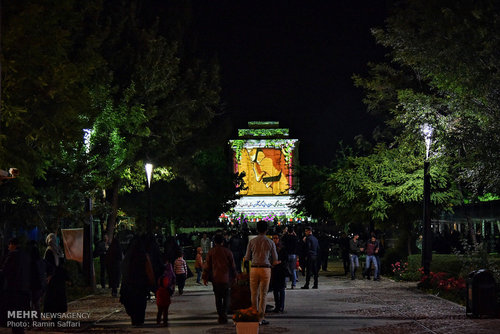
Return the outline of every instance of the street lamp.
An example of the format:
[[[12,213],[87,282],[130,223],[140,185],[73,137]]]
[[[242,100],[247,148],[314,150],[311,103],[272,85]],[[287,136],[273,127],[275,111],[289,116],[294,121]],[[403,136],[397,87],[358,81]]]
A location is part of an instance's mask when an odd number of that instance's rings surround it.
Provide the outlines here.
[[[426,154],[424,162],[424,188],[423,211],[423,229],[422,252],[422,264],[425,275],[429,275],[432,258],[432,238],[431,223],[430,200],[430,185],[429,162],[429,154],[432,141],[433,127],[429,124],[426,123],[420,128],[425,141],[426,149]]]
[[[85,198],[85,212],[87,216],[87,220],[84,224],[83,237],[83,261],[82,265],[84,274],[88,285],[95,289],[95,280],[94,271],[93,252],[92,248],[93,240],[93,233],[94,231],[92,211],[93,203],[91,196]],[[92,133],[92,129],[83,129],[84,135],[83,137],[85,149],[85,153],[88,155],[90,151],[91,139]]]
[[[146,163],[145,165],[145,169],[147,178],[148,188],[148,218],[147,231],[148,235],[150,235],[152,230],[152,208],[151,181],[153,169],[153,165],[150,163]]]

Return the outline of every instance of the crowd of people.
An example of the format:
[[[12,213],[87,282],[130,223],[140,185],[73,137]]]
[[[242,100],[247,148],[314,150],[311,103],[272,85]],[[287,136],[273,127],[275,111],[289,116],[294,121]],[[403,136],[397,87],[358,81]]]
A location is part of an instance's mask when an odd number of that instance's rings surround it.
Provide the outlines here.
[[[295,289],[299,278],[297,272],[303,273],[304,284],[301,289],[318,289],[319,272],[322,268],[326,272],[331,243],[323,243],[324,238],[316,238],[311,227],[307,226],[301,228],[300,236],[296,232],[294,226],[288,226],[282,229],[268,230],[268,224],[261,220],[257,225],[256,236],[242,241],[234,241],[238,237],[237,233],[230,234],[221,232],[213,237],[213,248],[207,247],[203,251],[204,245],[210,244],[204,240],[210,240],[205,233],[201,239],[199,250],[200,254],[196,261],[203,268],[203,280],[205,285],[211,280],[215,297],[219,324],[227,323],[228,298],[230,294],[229,290],[237,274],[241,272],[243,265],[249,272],[250,297],[252,307],[258,311],[260,324],[265,325],[269,323],[265,318],[266,312],[283,313],[285,309],[285,301],[287,282],[290,282],[290,289]],[[359,265],[359,257],[362,253],[366,253],[366,262],[362,274],[363,278],[369,279],[373,268],[374,272],[373,276],[375,281],[380,280],[380,255],[382,247],[373,232],[365,244],[359,240],[359,235],[355,233],[351,240],[344,234],[338,241],[344,261],[345,274],[351,273],[351,278],[355,280],[355,272]],[[274,308],[269,310],[267,303],[267,294],[272,291],[274,299]],[[236,249],[231,245],[241,245],[246,250],[242,259],[240,249]],[[205,262],[203,257],[206,253]]]
[[[328,260],[333,241],[320,232],[317,237],[310,226],[292,225],[282,227],[270,226],[264,221],[259,221],[255,231],[245,227],[237,230],[220,230],[211,234],[203,233],[197,237],[172,237],[131,235],[124,238],[115,235],[112,239],[105,233],[95,246],[94,255],[100,262],[98,281],[102,288],[109,288],[113,297],[118,297],[135,327],[144,324],[147,301],[155,295],[158,309],[157,320],[159,325],[168,326],[168,310],[176,288],[178,295],[183,295],[186,279],[193,275],[185,259],[185,249],[195,249],[194,257],[197,284],[212,284],[219,323],[226,323],[231,287],[238,275],[245,271],[249,276],[250,296],[251,305],[258,310],[260,324],[267,324],[265,317],[266,312],[281,313],[285,311],[286,288],[296,289],[300,273],[304,282],[300,289],[318,289],[319,270],[328,270]],[[43,257],[39,254],[37,242],[31,241],[24,249],[17,238],[10,239],[8,254],[0,264],[2,323],[5,327],[7,310],[32,310],[61,314],[67,311],[66,292],[67,275],[64,269],[64,255],[55,234],[51,232],[46,239],[46,249]],[[354,279],[361,253],[366,253],[366,263],[363,277],[370,278],[370,267],[374,267],[374,279],[378,281],[380,274],[380,244],[374,235],[363,245],[356,233],[351,240],[345,234],[337,241],[344,264],[345,274]],[[268,292],[272,292],[275,306],[273,310],[266,309]]]
[[[64,255],[59,245],[55,234],[51,233],[46,237],[46,248],[42,259],[38,245],[35,241],[31,241],[23,248],[18,238],[11,238],[8,243],[8,251],[0,266],[0,325],[6,328],[8,321],[19,320],[25,320],[25,313],[13,313],[12,311],[30,312],[34,320],[39,319],[43,305],[43,312],[52,314],[52,317],[56,324],[59,316],[67,311],[66,284],[67,277],[64,268]],[[21,326],[13,326],[12,333],[23,333],[25,328]]]

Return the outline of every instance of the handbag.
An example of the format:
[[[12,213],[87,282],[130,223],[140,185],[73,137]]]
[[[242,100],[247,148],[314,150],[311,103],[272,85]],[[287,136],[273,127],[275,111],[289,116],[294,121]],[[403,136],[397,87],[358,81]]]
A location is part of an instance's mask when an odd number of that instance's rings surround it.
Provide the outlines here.
[[[186,277],[187,278],[193,277],[194,275],[189,266],[187,266],[187,270]]]

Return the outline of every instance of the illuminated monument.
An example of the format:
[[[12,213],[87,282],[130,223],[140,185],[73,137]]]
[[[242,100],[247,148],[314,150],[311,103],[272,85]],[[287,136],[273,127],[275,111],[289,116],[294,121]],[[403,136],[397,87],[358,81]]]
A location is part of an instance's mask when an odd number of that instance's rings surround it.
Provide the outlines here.
[[[300,219],[294,209],[289,206],[292,202],[291,196],[296,182],[293,171],[298,162],[298,139],[289,139],[289,128],[279,128],[279,122],[248,122],[248,129],[238,129],[238,139],[229,140],[233,153],[234,172],[245,173],[244,180],[247,189],[240,191],[241,198],[237,202],[233,212],[221,216],[235,222],[254,222],[261,219],[268,221],[276,221],[281,222]]]

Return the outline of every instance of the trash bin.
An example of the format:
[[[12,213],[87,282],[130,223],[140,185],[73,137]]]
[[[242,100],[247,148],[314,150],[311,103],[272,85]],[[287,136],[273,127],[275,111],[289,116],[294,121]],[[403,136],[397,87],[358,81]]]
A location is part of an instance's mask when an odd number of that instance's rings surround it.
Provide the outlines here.
[[[496,317],[498,312],[497,311],[496,288],[496,284],[494,276],[489,270],[481,269],[470,273],[466,282],[467,295],[466,304],[466,315],[472,317]]]

